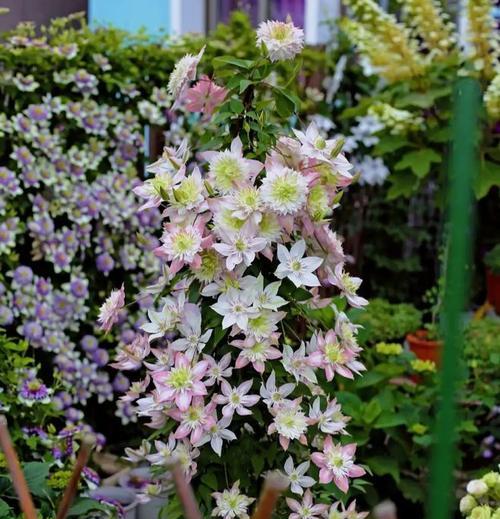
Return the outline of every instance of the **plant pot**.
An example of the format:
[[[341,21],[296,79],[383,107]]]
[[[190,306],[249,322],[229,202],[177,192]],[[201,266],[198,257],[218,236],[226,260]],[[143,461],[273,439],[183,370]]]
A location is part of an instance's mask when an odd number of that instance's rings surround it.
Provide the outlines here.
[[[168,498],[167,496],[152,496],[148,502],[144,503],[139,503],[137,508],[136,519],[156,519],[159,517],[161,509],[167,504]]]
[[[487,298],[489,303],[494,307],[496,314],[500,315],[500,275],[487,270],[486,274],[487,288]]]
[[[441,358],[442,342],[438,340],[432,340],[428,339],[428,332],[425,330],[419,330],[414,333],[406,335],[406,337],[410,350],[416,355],[418,359],[425,360],[429,360],[439,365]]]
[[[136,495],[132,490],[120,487],[113,487],[100,487],[91,491],[88,495],[94,499],[101,500],[112,503],[117,501],[122,507],[124,519],[136,519],[136,511],[138,503]]]
[[[121,475],[118,481],[120,487],[126,488],[135,492],[140,492],[148,485],[153,482],[154,479],[151,473],[151,470],[147,467],[138,467],[140,468],[135,468]]]

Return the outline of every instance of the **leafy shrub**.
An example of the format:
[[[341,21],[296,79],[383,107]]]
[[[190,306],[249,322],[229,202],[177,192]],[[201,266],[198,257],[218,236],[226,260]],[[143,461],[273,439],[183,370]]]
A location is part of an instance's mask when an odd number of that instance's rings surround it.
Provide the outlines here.
[[[145,160],[149,154],[144,136],[148,135],[151,148],[163,140],[159,125],[165,129],[166,144],[177,144],[187,135],[194,143],[205,135],[200,118],[187,112],[173,114],[168,108],[172,101],[165,88],[176,58],[206,44],[207,61],[201,72],[212,73],[215,58],[230,49],[240,58],[253,57],[257,52],[249,19],[237,13],[229,26],[221,25],[208,40],[192,35],[177,42],[151,42],[142,34],[133,35],[111,28],[91,30],[78,18],[59,19],[39,31],[30,24],[22,24],[15,31],[3,35],[0,47],[0,95],[2,102],[0,121],[0,239],[0,323],[10,334],[25,338],[33,349],[33,354],[47,366],[54,362],[54,372],[47,367],[42,375],[49,380],[54,377],[61,381],[54,398],[69,422],[78,423],[87,405],[114,400],[114,391],[123,391],[129,384],[124,374],[111,378],[105,366],[114,345],[131,343],[135,335],[135,318],[132,312],[122,319],[115,333],[98,339],[94,326],[98,303],[112,287],[123,283],[129,289],[142,285],[145,276],[157,270],[157,261],[144,253],[156,245],[159,232],[159,212],[155,207],[136,216],[135,210],[140,202],[131,190],[144,176]],[[308,48],[304,75],[288,87],[303,92],[313,71],[324,59],[324,54]],[[116,412],[125,424],[135,418],[128,403],[119,401]],[[277,67],[277,85],[288,80],[292,65],[282,64]],[[146,298],[141,304],[144,309],[150,301]]]
[[[356,312],[355,321],[365,328],[360,334],[361,339],[366,337],[370,343],[382,341],[392,341],[401,339],[405,337],[407,333],[414,332],[421,326],[422,318],[422,313],[412,305],[405,303],[393,304],[383,299],[375,298],[370,301],[370,305],[362,312]]]

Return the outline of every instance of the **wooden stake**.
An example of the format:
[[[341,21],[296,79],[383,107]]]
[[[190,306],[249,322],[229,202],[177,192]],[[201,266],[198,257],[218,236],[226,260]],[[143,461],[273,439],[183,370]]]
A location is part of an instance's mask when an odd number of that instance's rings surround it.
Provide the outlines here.
[[[94,444],[94,438],[89,435],[84,438],[80,447],[71,478],[60,503],[57,514],[56,519],[64,519],[67,514],[77,492],[81,474],[83,469],[87,463]]]
[[[11,476],[13,485],[19,499],[21,509],[27,519],[37,519],[37,513],[28,487],[15,450],[9,433],[5,416],[0,415],[0,445],[4,453],[8,469]]]
[[[278,472],[273,472],[268,475],[265,481],[263,490],[260,497],[255,510],[252,516],[252,519],[271,519],[273,511],[280,496],[288,487],[289,481],[287,477]]]
[[[176,490],[184,510],[184,515],[185,519],[202,519],[202,517],[195,498],[191,485],[187,482],[181,466],[179,462],[174,460],[169,466],[171,471]]]

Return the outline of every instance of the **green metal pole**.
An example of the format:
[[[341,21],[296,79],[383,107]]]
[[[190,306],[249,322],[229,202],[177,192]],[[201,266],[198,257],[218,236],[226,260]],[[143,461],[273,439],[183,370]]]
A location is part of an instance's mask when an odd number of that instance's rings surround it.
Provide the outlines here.
[[[463,342],[462,319],[467,300],[468,292],[469,263],[473,229],[473,203],[472,188],[474,177],[478,169],[478,150],[480,89],[477,80],[465,77],[457,80],[455,91],[454,114],[452,124],[452,143],[448,177],[448,195],[447,199],[448,221],[447,231],[448,235],[445,287],[440,323],[444,341],[440,381],[440,391],[439,406],[435,425],[428,496],[428,519],[450,519],[454,505],[454,474],[456,455],[456,428],[458,419],[457,394],[460,384],[461,363]]]

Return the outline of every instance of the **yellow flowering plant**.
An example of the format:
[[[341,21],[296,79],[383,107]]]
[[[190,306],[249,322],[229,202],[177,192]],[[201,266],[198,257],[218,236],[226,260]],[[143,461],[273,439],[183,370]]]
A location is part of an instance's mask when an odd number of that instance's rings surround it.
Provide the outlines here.
[[[408,197],[430,185],[442,184],[452,108],[452,88],[455,78],[461,75],[471,75],[480,81],[485,109],[483,114],[481,132],[481,167],[476,179],[475,190],[477,198],[485,197],[493,186],[500,185],[500,155],[498,151],[499,138],[500,100],[499,36],[494,24],[493,3],[489,0],[468,0],[465,7],[465,15],[467,19],[464,50],[461,50],[457,29],[439,3],[434,0],[399,0],[401,19],[383,10],[374,0],[344,0],[352,16],[341,21],[341,27],[356,47],[363,63],[367,64],[369,71],[379,78],[379,87],[372,96],[361,99],[359,105],[344,112],[344,116],[348,119],[367,114],[375,116],[381,122],[380,139],[374,150],[374,154],[383,158],[390,170],[388,198]]]

